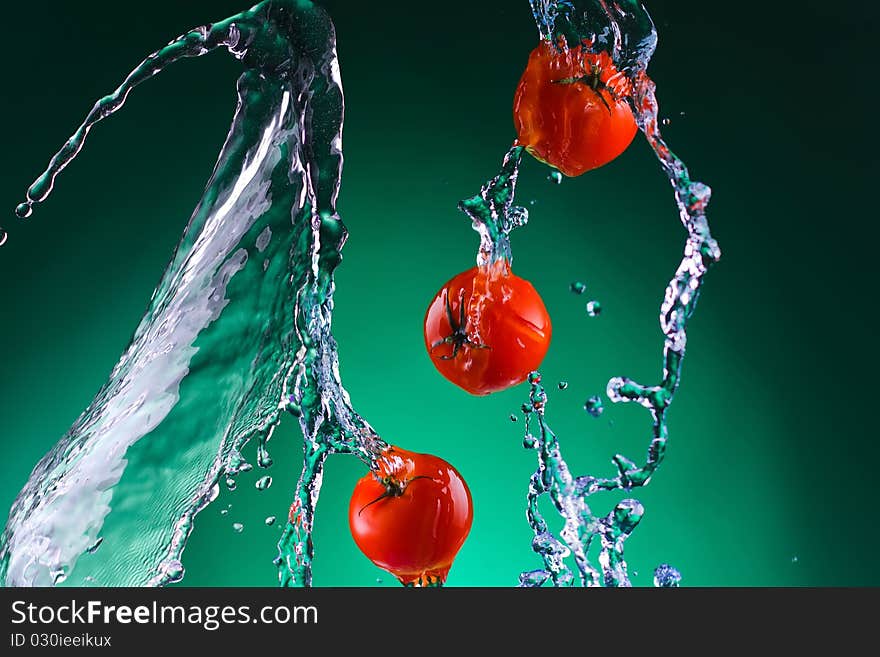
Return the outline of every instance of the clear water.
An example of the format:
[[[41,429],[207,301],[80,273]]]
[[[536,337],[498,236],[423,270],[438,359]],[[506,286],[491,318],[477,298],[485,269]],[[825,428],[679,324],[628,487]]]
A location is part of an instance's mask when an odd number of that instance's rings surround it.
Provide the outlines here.
[[[343,95],[332,22],[324,11],[307,0],[268,0],[231,18],[191,30],[144,60],[113,93],[100,100],[28,191],[16,214],[27,218],[51,193],[56,177],[79,153],[92,126],[122,107],[131,90],[177,60],[223,49],[242,62],[237,112],[213,173],[131,343],[100,392],[64,437],[38,464],[14,505],[0,543],[0,578],[6,585],[164,585],[184,578],[181,556],[195,515],[217,497],[221,483],[234,490],[238,473],[254,467],[241,454],[248,441],[257,441],[257,468],[272,466],[269,441],[284,412],[299,418],[306,458],[275,560],[281,585],[310,585],[314,550],[310,537],[327,456],[350,453],[373,466],[385,444],[352,406],[340,379],[336,345],[331,332],[335,271],[348,232],[335,209],[342,168]],[[531,0],[540,36],[555,42],[589,37],[596,48],[608,50],[633,85],[633,106],[640,128],[669,176],[687,233],[685,253],[661,307],[664,370],[660,385],[647,386],[619,377],[609,382],[607,393],[611,402],[634,401],[650,410],[654,434],[644,466],[616,455],[617,475],[609,479],[571,475],[545,419],[546,396],[537,373],[531,377],[526,416],[526,446],[537,450],[540,465],[529,485],[529,519],[544,568],[522,574],[521,585],[570,584],[577,580],[565,560],[573,554],[581,584],[629,585],[622,547],[644,511],[636,500],[621,501],[608,515],[594,517],[585,500],[599,491],[646,485],[664,457],[667,437],[665,414],[677,389],[686,340],[685,330],[707,269],[721,255],[704,218],[710,189],[689,179],[686,167],[668,148],[659,133],[654,86],[645,72],[657,38],[648,14],[636,2]],[[481,237],[477,263],[512,257],[509,232],[528,221],[528,210],[515,204],[516,179],[524,149],[514,146],[505,154],[499,174],[459,205]],[[538,511],[537,499],[548,494],[565,525],[557,537]],[[601,545],[598,568],[588,561],[589,547],[597,536]],[[658,569],[657,582],[678,584],[677,572]],[[266,489],[272,482],[267,474],[256,485]]]

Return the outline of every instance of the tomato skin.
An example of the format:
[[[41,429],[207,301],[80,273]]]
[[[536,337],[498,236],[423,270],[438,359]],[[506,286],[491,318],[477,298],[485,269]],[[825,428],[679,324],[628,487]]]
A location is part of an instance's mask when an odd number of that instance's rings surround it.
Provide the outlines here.
[[[438,291],[427,309],[424,326],[425,344],[432,362],[440,373],[451,382],[474,395],[485,395],[509,388],[524,381],[530,372],[539,367],[549,347],[552,331],[550,318],[539,294],[529,282],[513,274],[508,263],[502,260],[491,266],[475,267],[455,276]],[[462,304],[465,311],[464,332],[469,340],[455,351],[455,345],[444,340],[454,333],[455,327],[450,324],[446,303],[456,323],[460,320]]]
[[[392,573],[404,584],[444,583],[455,557],[466,539],[472,525],[473,509],[471,494],[463,478],[453,466],[436,456],[411,452],[392,446],[380,457],[378,471],[369,473],[357,482],[350,502],[349,523],[353,538],[360,549],[376,565]],[[398,487],[399,494],[388,495],[387,482]]]
[[[567,53],[559,53],[547,42],[543,42],[532,52],[515,94],[514,103],[514,121],[517,133],[517,144],[524,146],[537,159],[556,168],[564,174],[573,177],[606,164],[623,153],[635,137],[637,126],[630,107],[624,98],[628,93],[628,82],[618,74],[608,53],[589,53],[586,45],[570,49]],[[590,78],[595,73],[593,82],[599,89],[591,87]]]

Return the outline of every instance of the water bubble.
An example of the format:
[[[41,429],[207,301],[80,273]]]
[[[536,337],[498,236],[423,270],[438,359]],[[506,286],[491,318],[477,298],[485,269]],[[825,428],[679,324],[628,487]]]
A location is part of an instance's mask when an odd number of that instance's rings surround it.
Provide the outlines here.
[[[599,301],[593,300],[587,303],[586,308],[587,314],[591,317],[596,317],[600,315],[602,311],[602,307]]]
[[[381,585],[383,582],[382,578],[376,578],[376,581],[377,585]]]
[[[228,490],[233,491],[237,488],[237,483],[234,478],[230,477],[229,477],[225,480],[225,484]]]
[[[548,175],[547,179],[557,184],[561,184],[563,177],[562,173],[559,171],[553,171]]]
[[[268,516],[269,517],[266,517],[264,523],[268,526],[272,526],[276,521],[276,516]]]
[[[537,204],[537,201],[533,199],[529,201],[529,204],[533,206]]]
[[[256,481],[255,485],[256,489],[262,491],[267,489],[271,486],[272,482],[272,477],[267,475],[267,476],[262,477]]]
[[[663,126],[667,126],[671,124],[671,120],[668,118],[664,118],[660,121]]]
[[[15,214],[20,218],[25,219],[31,216],[33,211],[31,202],[25,202],[18,205],[15,210]]]
[[[682,577],[681,573],[675,568],[668,564],[662,564],[654,570],[654,587],[669,588],[679,587]]]
[[[594,417],[598,417],[602,415],[604,408],[602,400],[599,395],[592,396],[585,402],[584,407],[585,411]]]
[[[572,293],[579,294],[584,294],[587,288],[586,284],[582,282],[577,281],[570,283],[570,289]]]
[[[514,414],[510,414],[509,418],[511,422],[517,422],[517,416]]]
[[[241,533],[243,530],[244,526],[243,524],[239,522],[235,522],[232,526],[233,530],[237,533]]]
[[[559,390],[563,390],[567,389],[568,385],[568,382],[564,381],[560,381],[558,384],[558,388]]]

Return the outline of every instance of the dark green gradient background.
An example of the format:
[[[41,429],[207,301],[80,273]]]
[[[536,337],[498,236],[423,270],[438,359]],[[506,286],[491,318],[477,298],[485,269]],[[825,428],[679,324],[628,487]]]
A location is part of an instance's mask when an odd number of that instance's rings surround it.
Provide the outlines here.
[[[878,371],[874,306],[876,140],[868,126],[872,90],[870,25],[876,25],[877,5],[806,2],[751,9],[733,3],[648,1],[661,38],[652,66],[670,145],[715,192],[709,216],[725,257],[709,275],[691,328],[682,386],[671,412],[668,458],[648,488],[635,492],[647,510],[626,548],[636,585],[650,585],[653,567],[664,561],[680,567],[686,585],[880,585],[877,464],[880,460],[871,383]],[[351,234],[337,278],[335,333],[340,345],[342,376],[356,407],[387,440],[413,450],[437,453],[457,466],[469,483],[476,503],[473,530],[452,570],[448,585],[513,585],[520,570],[538,567],[524,513],[524,495],[536,458],[521,446],[522,423],[507,419],[527,397],[525,385],[484,399],[470,397],[438,376],[425,354],[420,325],[431,294],[450,276],[472,265],[478,240],[456,205],[493,175],[512,139],[511,96],[536,36],[526,0],[481,0],[465,3],[352,2],[327,2],[335,18],[346,99],[345,166],[340,209]],[[221,53],[179,64],[134,92],[125,110],[94,130],[81,158],[59,179],[55,195],[25,223],[11,215],[27,187],[98,97],[112,90],[142,57],[192,26],[242,10],[243,2],[159,0],[147,3],[17,3],[6,7],[1,216],[11,236],[0,252],[0,508],[8,509],[34,464],[64,433],[102,385],[129,339],[212,169],[234,110],[238,62]],[[664,288],[679,262],[684,236],[668,184],[642,137],[612,165],[558,186],[546,181],[547,169],[527,157],[518,196],[531,210],[531,223],[514,235],[515,271],[541,291],[554,322],[553,345],[542,368],[551,397],[547,413],[575,473],[611,474],[614,452],[641,461],[649,440],[650,417],[640,406],[612,407],[598,420],[585,415],[581,404],[616,374],[651,384],[659,379],[661,337],[656,319]],[[301,460],[297,426],[286,419],[272,441],[274,485],[257,493],[254,470],[200,515],[185,555],[186,585],[274,585],[275,544],[281,530],[261,522],[269,514],[284,519]],[[329,459],[315,529],[315,585],[395,585],[360,554],[347,531],[347,497],[365,468],[351,456]],[[621,495],[592,497],[593,511],[605,514]],[[583,307],[594,296],[604,304],[602,317],[589,319]],[[576,278],[589,286],[583,298],[567,291]]]

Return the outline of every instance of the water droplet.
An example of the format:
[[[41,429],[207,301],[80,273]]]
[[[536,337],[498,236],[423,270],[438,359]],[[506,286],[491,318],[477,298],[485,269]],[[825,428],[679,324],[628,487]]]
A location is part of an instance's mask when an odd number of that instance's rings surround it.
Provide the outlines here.
[[[260,445],[258,449],[258,453],[257,462],[259,467],[265,469],[271,467],[273,463],[272,459],[265,447],[266,446]]]
[[[228,513],[228,509],[222,509],[220,512],[221,515],[227,515]]]
[[[376,582],[379,586],[380,585],[383,583],[383,580],[380,578],[376,578]]]
[[[92,554],[96,552],[103,542],[104,538],[100,536],[93,544],[86,549],[86,553]]]
[[[244,527],[242,523],[238,522],[234,523],[233,523],[232,527],[233,529],[236,533],[240,533],[242,532]]]
[[[15,214],[20,218],[25,219],[31,216],[33,211],[31,202],[25,202],[18,205],[15,210]]]
[[[680,111],[682,112],[679,112],[679,116],[683,118],[686,117],[686,113],[684,111]]]
[[[586,291],[587,287],[585,283],[577,281],[570,283],[570,288],[571,292],[579,295],[584,293]]]
[[[562,173],[559,171],[553,171],[548,175],[547,179],[557,184],[561,184],[563,177]]]
[[[602,415],[604,408],[602,400],[599,395],[593,395],[584,403],[584,408],[592,417],[598,417]]]
[[[793,555],[795,556],[792,556],[791,561],[793,563],[798,563],[799,559],[797,555]]]
[[[664,118],[660,121],[663,126],[667,126],[671,124],[671,120],[668,118]]]
[[[267,489],[271,486],[272,482],[272,477],[267,475],[267,476],[262,477],[256,481],[255,486],[258,490],[262,491]]]
[[[681,573],[675,568],[668,564],[662,564],[654,570],[654,587],[671,588],[679,586],[682,578]]]
[[[530,384],[539,384],[541,381],[541,376],[539,372],[533,370],[528,376],[528,380]]]
[[[532,408],[530,404],[523,403],[521,407],[521,411],[526,414],[528,414],[532,412]]]
[[[621,377],[614,377],[609,380],[606,389],[606,393],[611,401],[614,403],[619,403],[625,399],[621,393],[622,388],[626,385],[626,380]]]
[[[252,470],[253,468],[252,464],[245,462],[239,468],[239,472],[248,472]]]
[[[591,317],[596,317],[600,315],[602,311],[602,307],[599,301],[593,300],[587,303],[586,308],[587,314]]]
[[[8,238],[8,234],[4,229],[0,228],[0,246],[3,246],[6,242]]]
[[[525,434],[523,441],[523,445],[525,449],[533,449],[537,447],[538,443],[538,439],[534,435],[530,434]]]
[[[566,390],[569,384],[565,381],[560,381],[558,384],[558,389],[560,390]]]
[[[514,414],[510,414],[509,418],[511,422],[517,422],[517,416]]]
[[[225,484],[227,488],[231,491],[235,490],[237,486],[237,482],[232,477],[228,477],[225,481]]]
[[[268,526],[272,526],[274,524],[276,520],[276,516],[268,516],[265,520],[265,524]]]
[[[533,206],[537,204],[537,200],[532,199],[534,200],[529,201],[529,204]]]
[[[512,206],[507,212],[507,217],[508,221],[511,226],[521,226],[527,224],[529,217],[529,213],[527,208],[520,206]],[[533,200],[532,204],[534,204]]]
[[[183,579],[185,571],[183,564],[178,560],[172,560],[163,564],[162,569],[163,572],[170,582],[178,582]]]

